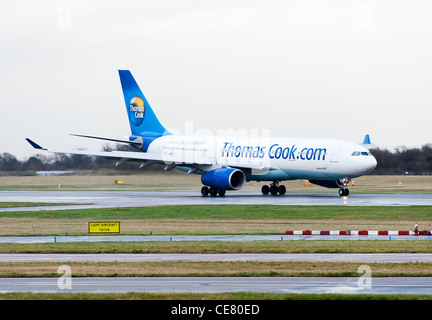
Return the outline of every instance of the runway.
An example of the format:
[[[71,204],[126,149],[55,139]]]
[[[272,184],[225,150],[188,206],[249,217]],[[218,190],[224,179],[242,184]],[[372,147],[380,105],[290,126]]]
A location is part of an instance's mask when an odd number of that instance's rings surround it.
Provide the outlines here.
[[[432,294],[432,277],[426,277],[415,278],[411,277],[371,277],[366,281],[360,277],[341,277],[337,278],[323,277],[139,277],[125,278],[121,277],[85,278],[79,278],[71,277],[69,283],[63,278],[0,278],[0,293],[17,292],[52,293],[63,293],[67,292],[74,293],[116,293],[139,292],[179,292],[202,293],[238,292],[295,293],[333,293],[364,294],[368,293],[379,294]]]
[[[44,206],[9,208],[0,208],[0,211],[18,211],[51,210],[86,208],[131,207],[177,205],[204,205],[231,204],[244,205],[248,204],[255,205],[321,205],[344,206],[399,206],[432,205],[432,194],[357,194],[353,193],[348,197],[341,197],[336,193],[294,193],[281,196],[265,196],[259,193],[229,192],[223,197],[202,197],[199,192],[156,192],[134,191],[0,191],[0,202],[35,202],[75,204],[77,205]]]
[[[394,235],[389,236],[377,235],[369,235],[365,236],[361,235],[289,235],[277,234],[275,235],[173,235],[175,236],[165,235],[109,235],[71,236],[0,236],[0,243],[32,244],[41,243],[62,243],[107,242],[147,242],[151,241],[162,242],[202,241],[307,241],[330,240],[337,240],[352,241],[359,240],[363,241],[372,240],[390,240],[394,241],[401,240],[432,241],[432,236]]]

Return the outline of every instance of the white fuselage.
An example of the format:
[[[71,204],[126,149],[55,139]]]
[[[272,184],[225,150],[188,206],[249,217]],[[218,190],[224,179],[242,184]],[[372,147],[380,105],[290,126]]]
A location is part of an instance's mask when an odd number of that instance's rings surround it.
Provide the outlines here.
[[[357,177],[366,174],[374,169],[376,165],[376,160],[366,148],[361,145],[341,140],[327,139],[309,139],[257,137],[206,137],[171,135],[167,135],[156,139],[149,145],[148,152],[163,154],[164,161],[168,164],[178,161],[180,168],[187,167],[188,163],[192,164],[203,163],[199,168],[201,172],[223,167],[231,167],[244,168],[248,180],[279,181],[298,179],[305,179],[328,180]]]

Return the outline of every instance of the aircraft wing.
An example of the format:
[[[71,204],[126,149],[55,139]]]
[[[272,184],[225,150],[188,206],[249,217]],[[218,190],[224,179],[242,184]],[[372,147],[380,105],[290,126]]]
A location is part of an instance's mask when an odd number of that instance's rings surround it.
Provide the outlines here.
[[[202,170],[205,166],[210,166],[216,164],[220,165],[224,167],[229,167],[243,169],[266,170],[278,169],[269,164],[255,163],[247,160],[243,161],[236,160],[234,161],[229,161],[222,163],[216,163],[205,157],[194,158],[192,161],[183,156],[174,156],[170,154],[166,154],[128,151],[89,151],[85,150],[49,149],[45,148],[28,138],[25,139],[36,149],[52,153],[69,154],[104,157],[110,159],[117,160],[116,167],[128,161],[142,161],[140,168],[156,163],[167,165],[166,170],[183,165],[191,167],[195,166]]]
[[[116,164],[117,166],[129,160],[134,161],[150,161],[153,163],[170,164],[174,163],[178,165],[185,164],[209,165],[213,164],[208,160],[203,159],[196,163],[188,163],[184,158],[178,157],[179,158],[156,153],[137,152],[129,151],[96,151],[78,150],[56,149],[50,149],[44,148],[27,137],[26,139],[35,149],[42,150],[52,153],[71,154],[92,156],[96,156],[105,157],[111,159],[118,160]]]

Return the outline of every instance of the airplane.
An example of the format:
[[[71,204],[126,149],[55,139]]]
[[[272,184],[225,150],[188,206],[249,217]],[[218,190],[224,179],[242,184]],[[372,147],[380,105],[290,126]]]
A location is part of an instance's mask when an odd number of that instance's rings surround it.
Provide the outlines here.
[[[160,122],[129,70],[118,70],[131,131],[130,135],[122,139],[76,134],[72,134],[75,136],[128,144],[133,147],[133,151],[97,151],[50,149],[44,148],[29,138],[25,139],[36,149],[54,153],[74,154],[105,157],[116,161],[116,167],[128,161],[140,162],[139,169],[157,163],[165,165],[164,170],[178,169],[191,174],[199,174],[203,185],[201,192],[202,196],[224,196],[227,190],[241,190],[248,181],[265,181],[269,183],[262,186],[261,191],[263,195],[284,195],[286,191],[283,181],[301,179],[308,180],[313,184],[328,188],[339,188],[339,196],[349,196],[348,185],[351,179],[371,172],[377,166],[377,161],[369,150],[371,146],[369,135],[366,135],[362,144],[334,139],[312,139],[260,137],[202,136],[171,134]]]

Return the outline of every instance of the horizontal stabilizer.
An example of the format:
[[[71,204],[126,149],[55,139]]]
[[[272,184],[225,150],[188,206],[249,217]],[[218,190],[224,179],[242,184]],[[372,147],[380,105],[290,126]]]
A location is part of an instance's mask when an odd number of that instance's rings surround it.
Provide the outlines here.
[[[143,142],[142,138],[138,137],[137,138],[136,140],[131,141],[123,139],[108,138],[104,137],[94,136],[78,134],[71,134],[69,135],[80,137],[96,139],[114,142],[123,143],[133,144],[140,148],[142,147],[143,143]]]

